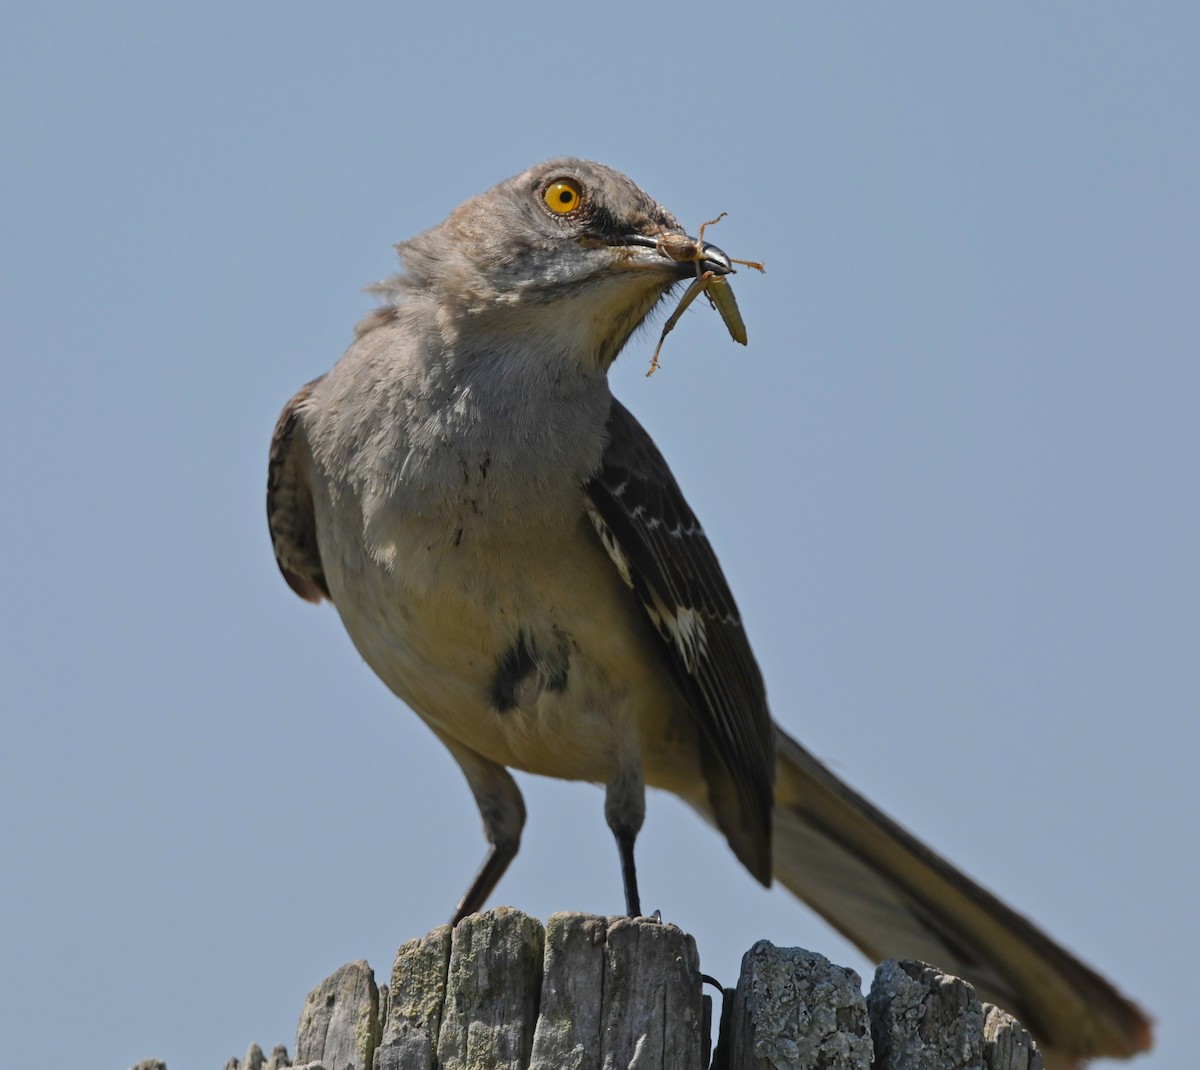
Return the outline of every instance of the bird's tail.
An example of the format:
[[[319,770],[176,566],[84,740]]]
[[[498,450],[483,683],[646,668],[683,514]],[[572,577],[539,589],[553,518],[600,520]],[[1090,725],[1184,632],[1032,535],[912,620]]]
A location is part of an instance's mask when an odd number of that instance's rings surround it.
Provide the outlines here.
[[[1051,1066],[1070,1067],[1092,1056],[1128,1057],[1151,1046],[1151,1024],[1145,1015],[1105,980],[1029,922],[956,869],[838,779],[794,740],[779,730],[773,840],[774,876],[873,959],[919,959],[971,981],[984,999],[1012,1012],[1037,1039]]]

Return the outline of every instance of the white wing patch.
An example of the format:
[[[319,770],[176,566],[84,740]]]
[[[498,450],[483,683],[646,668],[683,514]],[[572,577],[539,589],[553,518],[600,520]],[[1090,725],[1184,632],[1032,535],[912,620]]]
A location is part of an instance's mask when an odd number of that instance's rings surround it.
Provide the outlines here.
[[[664,523],[660,517],[649,514],[645,506],[640,504],[634,507],[629,513],[630,518],[639,522],[649,533],[661,528],[673,538],[684,539],[695,536],[704,537],[704,531],[697,520],[685,528],[682,523],[672,528],[666,528]],[[614,496],[620,498],[628,483],[623,483],[613,491]]]
[[[688,671],[695,674],[700,660],[706,657],[708,637],[704,618],[693,609],[686,607],[678,607],[672,614],[659,602],[662,614],[661,630],[663,626],[682,657]]]
[[[606,523],[590,498],[585,498],[585,506],[594,527],[611,559],[616,566],[625,584],[633,591],[634,585],[630,562]]]
[[[654,602],[646,602],[643,586],[643,605],[657,631],[677,649],[688,672],[696,675],[701,660],[707,655],[708,636],[705,618],[692,607],[665,604],[659,591],[651,589],[649,593]],[[585,503],[588,514],[609,556],[617,568],[625,584],[638,594],[633,578],[630,561],[592,501],[588,499]],[[643,522],[649,528],[660,523],[655,517]],[[669,532],[678,537],[681,533],[680,528]],[[690,529],[681,534],[691,534],[697,529]]]

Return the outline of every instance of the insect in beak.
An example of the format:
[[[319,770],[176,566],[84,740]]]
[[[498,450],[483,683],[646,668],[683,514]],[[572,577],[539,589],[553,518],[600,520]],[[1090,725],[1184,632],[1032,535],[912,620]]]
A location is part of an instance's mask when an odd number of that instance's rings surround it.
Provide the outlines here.
[[[688,287],[675,310],[665,323],[646,375],[651,376],[659,366],[659,355],[667,334],[674,328],[685,311],[701,293],[705,294],[711,306],[719,312],[733,340],[743,345],[747,344],[747,332],[731,287],[725,275],[734,273],[733,269],[719,273],[711,269],[701,270],[706,257],[706,247],[703,239],[706,228],[719,222],[728,213],[722,212],[717,217],[702,224],[695,242],[685,235],[667,234],[658,239],[656,246],[659,252],[677,262],[694,262],[696,266],[696,278]],[[765,273],[765,268],[762,263],[731,258],[724,259]]]

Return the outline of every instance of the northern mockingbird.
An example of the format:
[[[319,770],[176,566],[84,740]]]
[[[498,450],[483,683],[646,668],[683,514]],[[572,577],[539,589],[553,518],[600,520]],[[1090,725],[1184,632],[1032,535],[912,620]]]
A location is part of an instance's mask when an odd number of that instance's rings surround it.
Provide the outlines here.
[[[704,270],[720,277],[733,269],[722,250],[701,242],[698,262],[667,255],[686,235],[677,220],[626,177],[597,163],[562,157],[534,167],[458,207],[443,223],[398,246],[405,271],[375,288],[384,304],[358,326],[354,343],[330,372],[304,386],[285,407],[274,434],[269,462],[268,517],[277,561],[291,589],[310,602],[331,599],[357,649],[382,680],[425,721],[458,761],[476,798],[490,848],[454,919],[480,909],[517,852],[526,810],[509,768],[605,785],[605,816],[618,844],[628,913],[640,914],[633,845],[643,821],[645,784],[675,792],[721,830],[740,862],[764,885],[777,878],[870,956],[924,959],[972,980],[983,996],[1013,1011],[1064,1065],[1090,1055],[1129,1055],[1150,1045],[1149,1021],[1105,980],[926,847],[842,782],[770,720],[762,678],[713,548],[649,435],[610,392],[606,373],[630,336],[674,286]]]

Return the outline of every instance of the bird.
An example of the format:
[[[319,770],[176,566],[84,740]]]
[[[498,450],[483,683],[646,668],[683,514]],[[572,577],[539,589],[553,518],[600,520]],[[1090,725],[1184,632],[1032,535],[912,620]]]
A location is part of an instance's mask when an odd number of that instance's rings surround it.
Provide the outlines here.
[[[484,860],[454,912],[454,922],[482,908],[518,851],[527,811],[510,769],[603,785],[605,817],[617,847],[628,915],[642,914],[634,855],[648,785],[677,794],[721,832],[740,863],[764,886],[777,879],[873,959],[923,959],[973,982],[981,996],[1013,1012],[1040,1042],[1051,1065],[1072,1066],[1091,1056],[1129,1056],[1150,1047],[1152,1026],[1144,1013],[1103,977],[929,848],[841,780],[774,722],[741,615],[709,539],[648,432],[612,394],[607,372],[632,335],[680,284],[704,274],[722,280],[734,270],[731,258],[710,242],[690,237],[675,217],[622,173],[599,163],[563,156],[532,167],[460,205],[442,223],[396,246],[403,270],[372,288],[380,304],[357,325],[354,341],[330,371],[299,389],[281,412],[271,441],[267,485],[268,524],[279,569],[292,591],[309,602],[331,601],[365,663],[431,728],[459,764],[478,805],[488,846]]]

